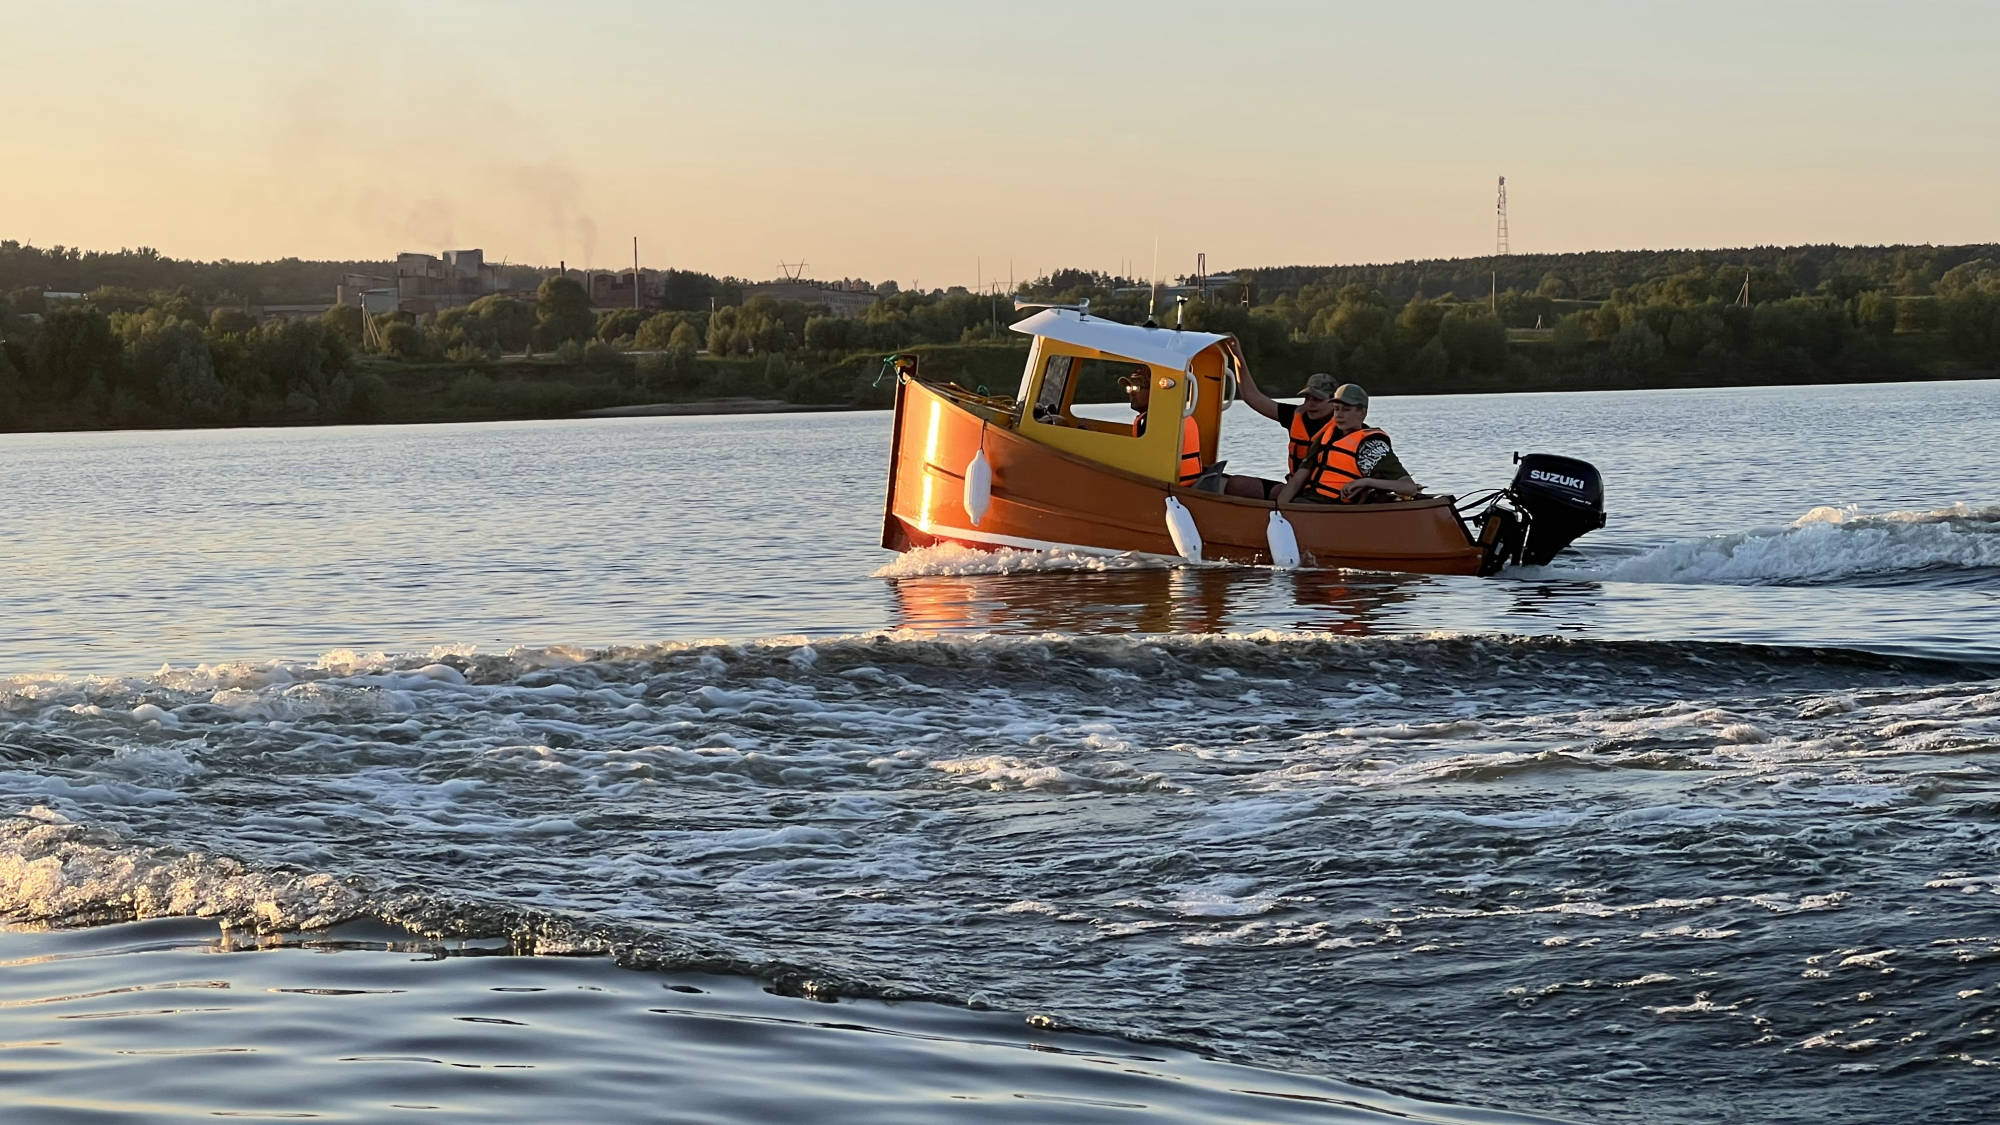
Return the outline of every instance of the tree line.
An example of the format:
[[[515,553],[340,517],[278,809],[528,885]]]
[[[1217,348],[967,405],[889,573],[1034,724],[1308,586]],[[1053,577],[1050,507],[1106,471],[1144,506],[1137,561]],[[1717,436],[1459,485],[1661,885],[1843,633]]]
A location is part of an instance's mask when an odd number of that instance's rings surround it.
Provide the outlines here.
[[[1738,295],[1746,270],[1752,275],[1757,300],[1826,293],[1847,298],[1870,289],[1910,297],[1932,295],[1938,283],[1953,269],[1981,259],[2000,260],[2000,244],[1856,246],[1814,245],[1702,250],[1626,250],[1422,260],[1350,266],[1247,267],[1232,272],[1251,286],[1254,303],[1269,303],[1311,287],[1339,289],[1354,283],[1372,287],[1397,305],[1415,299],[1484,300],[1498,289],[1559,299],[1609,300],[1619,291],[1678,276],[1699,274],[1720,278],[1724,300]]]
[[[820,304],[760,297],[679,309],[594,309],[580,283],[562,275],[544,279],[532,299],[496,294],[429,316],[364,316],[359,307],[337,306],[317,320],[258,323],[228,296],[100,283],[78,300],[49,301],[33,286],[0,296],[0,428],[306,423],[375,420],[411,365],[457,365],[484,378],[453,381],[455,402],[469,408],[497,364],[541,356],[531,376],[546,381],[585,369],[625,373],[624,393],[684,397],[734,394],[730,380],[803,401],[872,405],[885,397],[869,363],[846,359],[928,345],[1026,344],[1006,328],[1019,317],[1008,298],[959,289],[904,293],[885,283],[861,317],[838,317]],[[1129,279],[1071,268],[1021,284],[1019,294],[1067,303],[1088,296],[1094,313],[1135,324],[1145,318],[1238,335],[1252,366],[1272,384],[1319,369],[1390,392],[1830,381],[1909,377],[2000,369],[2000,247],[1931,248],[1885,255],[1874,249],[1802,247],[1748,266],[1713,255],[1656,255],[1644,260],[1679,266],[1584,297],[1575,279],[1545,271],[1530,289],[1511,287],[1470,299],[1456,291],[1398,293],[1411,277],[1396,274],[1387,288],[1330,269],[1279,292],[1252,280],[1249,305],[1236,289],[1186,304],[1157,304]],[[727,292],[727,281],[688,273],[684,293]]]

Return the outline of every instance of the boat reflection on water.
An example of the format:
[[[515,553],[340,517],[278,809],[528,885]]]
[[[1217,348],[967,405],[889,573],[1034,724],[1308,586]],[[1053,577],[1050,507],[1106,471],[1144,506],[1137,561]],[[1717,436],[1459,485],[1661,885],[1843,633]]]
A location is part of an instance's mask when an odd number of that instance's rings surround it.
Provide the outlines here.
[[[1242,568],[1177,567],[1104,571],[1039,571],[1023,573],[904,577],[890,580],[898,603],[899,627],[918,631],[994,633],[1225,633],[1274,629],[1364,636],[1384,630],[1385,612],[1440,581],[1434,576],[1334,571],[1276,571]]]
[[[1586,580],[1543,581],[1510,583],[1510,604],[1506,612],[1511,616],[1523,616],[1547,620],[1526,627],[1527,632],[1541,631],[1536,625],[1546,624],[1563,631],[1587,629],[1592,625],[1592,611],[1597,609],[1603,593],[1600,582]]]

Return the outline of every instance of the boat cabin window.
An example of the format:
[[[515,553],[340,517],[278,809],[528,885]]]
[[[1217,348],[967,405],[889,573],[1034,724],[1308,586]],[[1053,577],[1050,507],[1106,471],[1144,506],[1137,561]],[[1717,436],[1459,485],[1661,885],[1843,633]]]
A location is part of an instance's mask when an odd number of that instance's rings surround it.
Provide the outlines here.
[[[1080,404],[1123,405],[1127,399],[1119,380],[1136,371],[1144,378],[1152,378],[1149,369],[1142,363],[1126,359],[1086,357],[1059,354],[1046,357],[1039,391],[1033,404],[1033,416],[1041,421],[1131,435],[1130,423],[1121,419],[1115,422],[1096,417],[1075,414],[1073,408]],[[1104,412],[1092,409],[1092,416]]]
[[[1077,357],[1065,355],[1051,355],[1047,360],[1039,393],[1034,404],[1033,416],[1041,420],[1057,417],[1067,412],[1070,379]]]

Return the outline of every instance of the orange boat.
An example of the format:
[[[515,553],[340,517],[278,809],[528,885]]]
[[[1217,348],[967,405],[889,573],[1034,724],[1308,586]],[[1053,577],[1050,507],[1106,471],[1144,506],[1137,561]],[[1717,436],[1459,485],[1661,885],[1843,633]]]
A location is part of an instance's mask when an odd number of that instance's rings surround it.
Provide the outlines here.
[[[915,355],[892,356],[898,379],[882,545],[899,552],[947,542],[985,549],[1065,550],[1098,554],[1139,553],[1187,560],[1453,574],[1492,574],[1511,560],[1542,564],[1583,532],[1603,525],[1601,478],[1586,462],[1543,454],[1526,455],[1512,485],[1460,505],[1451,495],[1362,504],[1272,503],[1179,485],[1182,426],[1135,427],[1074,414],[1079,387],[1112,385],[1111,375],[1145,367],[1151,382],[1149,416],[1193,418],[1199,432],[1203,465],[1214,465],[1222,415],[1231,404],[1245,360],[1234,336],[1125,324],[1090,315],[1087,304],[1046,308],[1011,327],[1034,338],[1017,394],[997,397],[922,377]]]

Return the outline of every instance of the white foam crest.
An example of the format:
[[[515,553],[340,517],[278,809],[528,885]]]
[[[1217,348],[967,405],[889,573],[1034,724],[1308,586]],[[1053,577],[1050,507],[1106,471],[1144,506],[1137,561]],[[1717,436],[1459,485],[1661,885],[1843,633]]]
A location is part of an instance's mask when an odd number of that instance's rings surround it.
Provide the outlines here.
[[[1868,515],[1853,509],[1815,508],[1789,525],[1670,543],[1611,565],[1594,576],[1604,580],[1647,583],[1747,585],[1830,582],[1935,569],[2000,569],[2000,507],[1974,507],[1963,503],[1942,509]]]
[[[1275,837],[1288,822],[1307,813],[1311,807],[1297,801],[1280,798],[1244,798],[1208,807],[1206,822],[1183,829],[1182,838],[1192,842],[1218,843]]]
[[[1083,779],[1056,766],[1030,764],[1012,756],[998,755],[983,755],[975,757],[942,760],[931,763],[931,768],[963,784],[997,791],[1036,790],[1063,792],[1085,787]]]
[[[1290,896],[1271,891],[1258,891],[1254,880],[1243,876],[1218,876],[1204,882],[1164,888],[1176,895],[1166,903],[1167,909],[1186,918],[1224,918],[1251,917],[1267,913],[1282,903],[1311,901],[1309,897]]]
[[[1400,764],[1371,775],[1356,775],[1350,778],[1356,784],[1369,787],[1405,786],[1455,780],[1495,770],[1507,770],[1525,766],[1543,759],[1543,754],[1510,751],[1488,753],[1472,752]]]
[[[707,639],[595,650],[556,646],[482,654],[472,645],[441,646],[427,652],[358,654],[336,649],[311,662],[201,664],[188,669],[165,665],[151,676],[119,677],[30,674],[0,677],[0,714],[42,714],[59,707],[117,707],[133,721],[172,724],[190,701],[237,709],[293,686],[296,698],[312,701],[312,693],[348,689],[387,694],[404,703],[427,694],[511,684],[515,691],[570,698],[579,690],[569,684],[526,684],[537,672],[589,677],[609,667],[612,677],[644,675],[624,666],[685,662],[717,678],[732,674],[731,661],[765,657],[785,660],[789,676],[812,676],[835,651],[850,660],[859,649],[871,656],[889,644],[894,659],[921,664],[1063,651],[1091,659],[1106,653],[1175,654],[1244,650],[1246,660],[1273,656],[1311,661],[1330,651],[1384,645],[1407,647],[1442,641],[1476,640],[1500,647],[1547,644],[1547,638],[1472,635],[1448,630],[1381,638],[1274,629],[1212,634],[1149,634],[1142,637],[1047,634],[938,634],[898,628],[821,637],[776,636],[747,641]],[[838,671],[840,678],[906,684],[902,676],[866,665]],[[310,701],[305,709],[243,716],[289,719],[312,713]],[[1227,679],[1238,673],[1226,668],[1203,675]],[[1099,669],[1115,680],[1121,671],[1098,662]]]
[[[1961,521],[1973,523],[2000,523],[2000,506],[1977,506],[1962,501],[1943,508],[1920,511],[1906,510],[1875,514],[1863,513],[1857,505],[1815,507],[1796,520],[1792,526],[1801,526],[1812,523],[1852,524],[1936,523],[1950,521]]]
[[[1139,570],[1164,569],[1180,564],[1180,560],[1130,553],[1110,555],[1087,554],[1065,549],[1034,551],[1009,548],[987,551],[952,543],[942,543],[906,552],[873,573],[876,578],[949,577],[1045,572]]]
[[[93,843],[81,828],[45,808],[32,808],[26,814],[0,819],[0,915],[17,922],[69,923],[113,918],[212,917],[225,926],[272,932],[327,927],[360,915],[365,900],[361,891],[332,876],[256,872],[231,859],[201,854],[153,855]]]
[[[1738,902],[1753,905],[1779,916],[1839,909],[1851,896],[1851,892],[1837,891],[1822,895],[1805,895],[1792,900],[1781,894],[1738,895],[1730,894],[1692,898],[1661,897],[1646,902],[1608,903],[1587,897],[1534,906],[1444,907],[1424,909],[1416,915],[1423,919],[1465,919],[1544,915],[1577,916],[1601,919],[1636,919],[1652,913],[1684,913]]]

